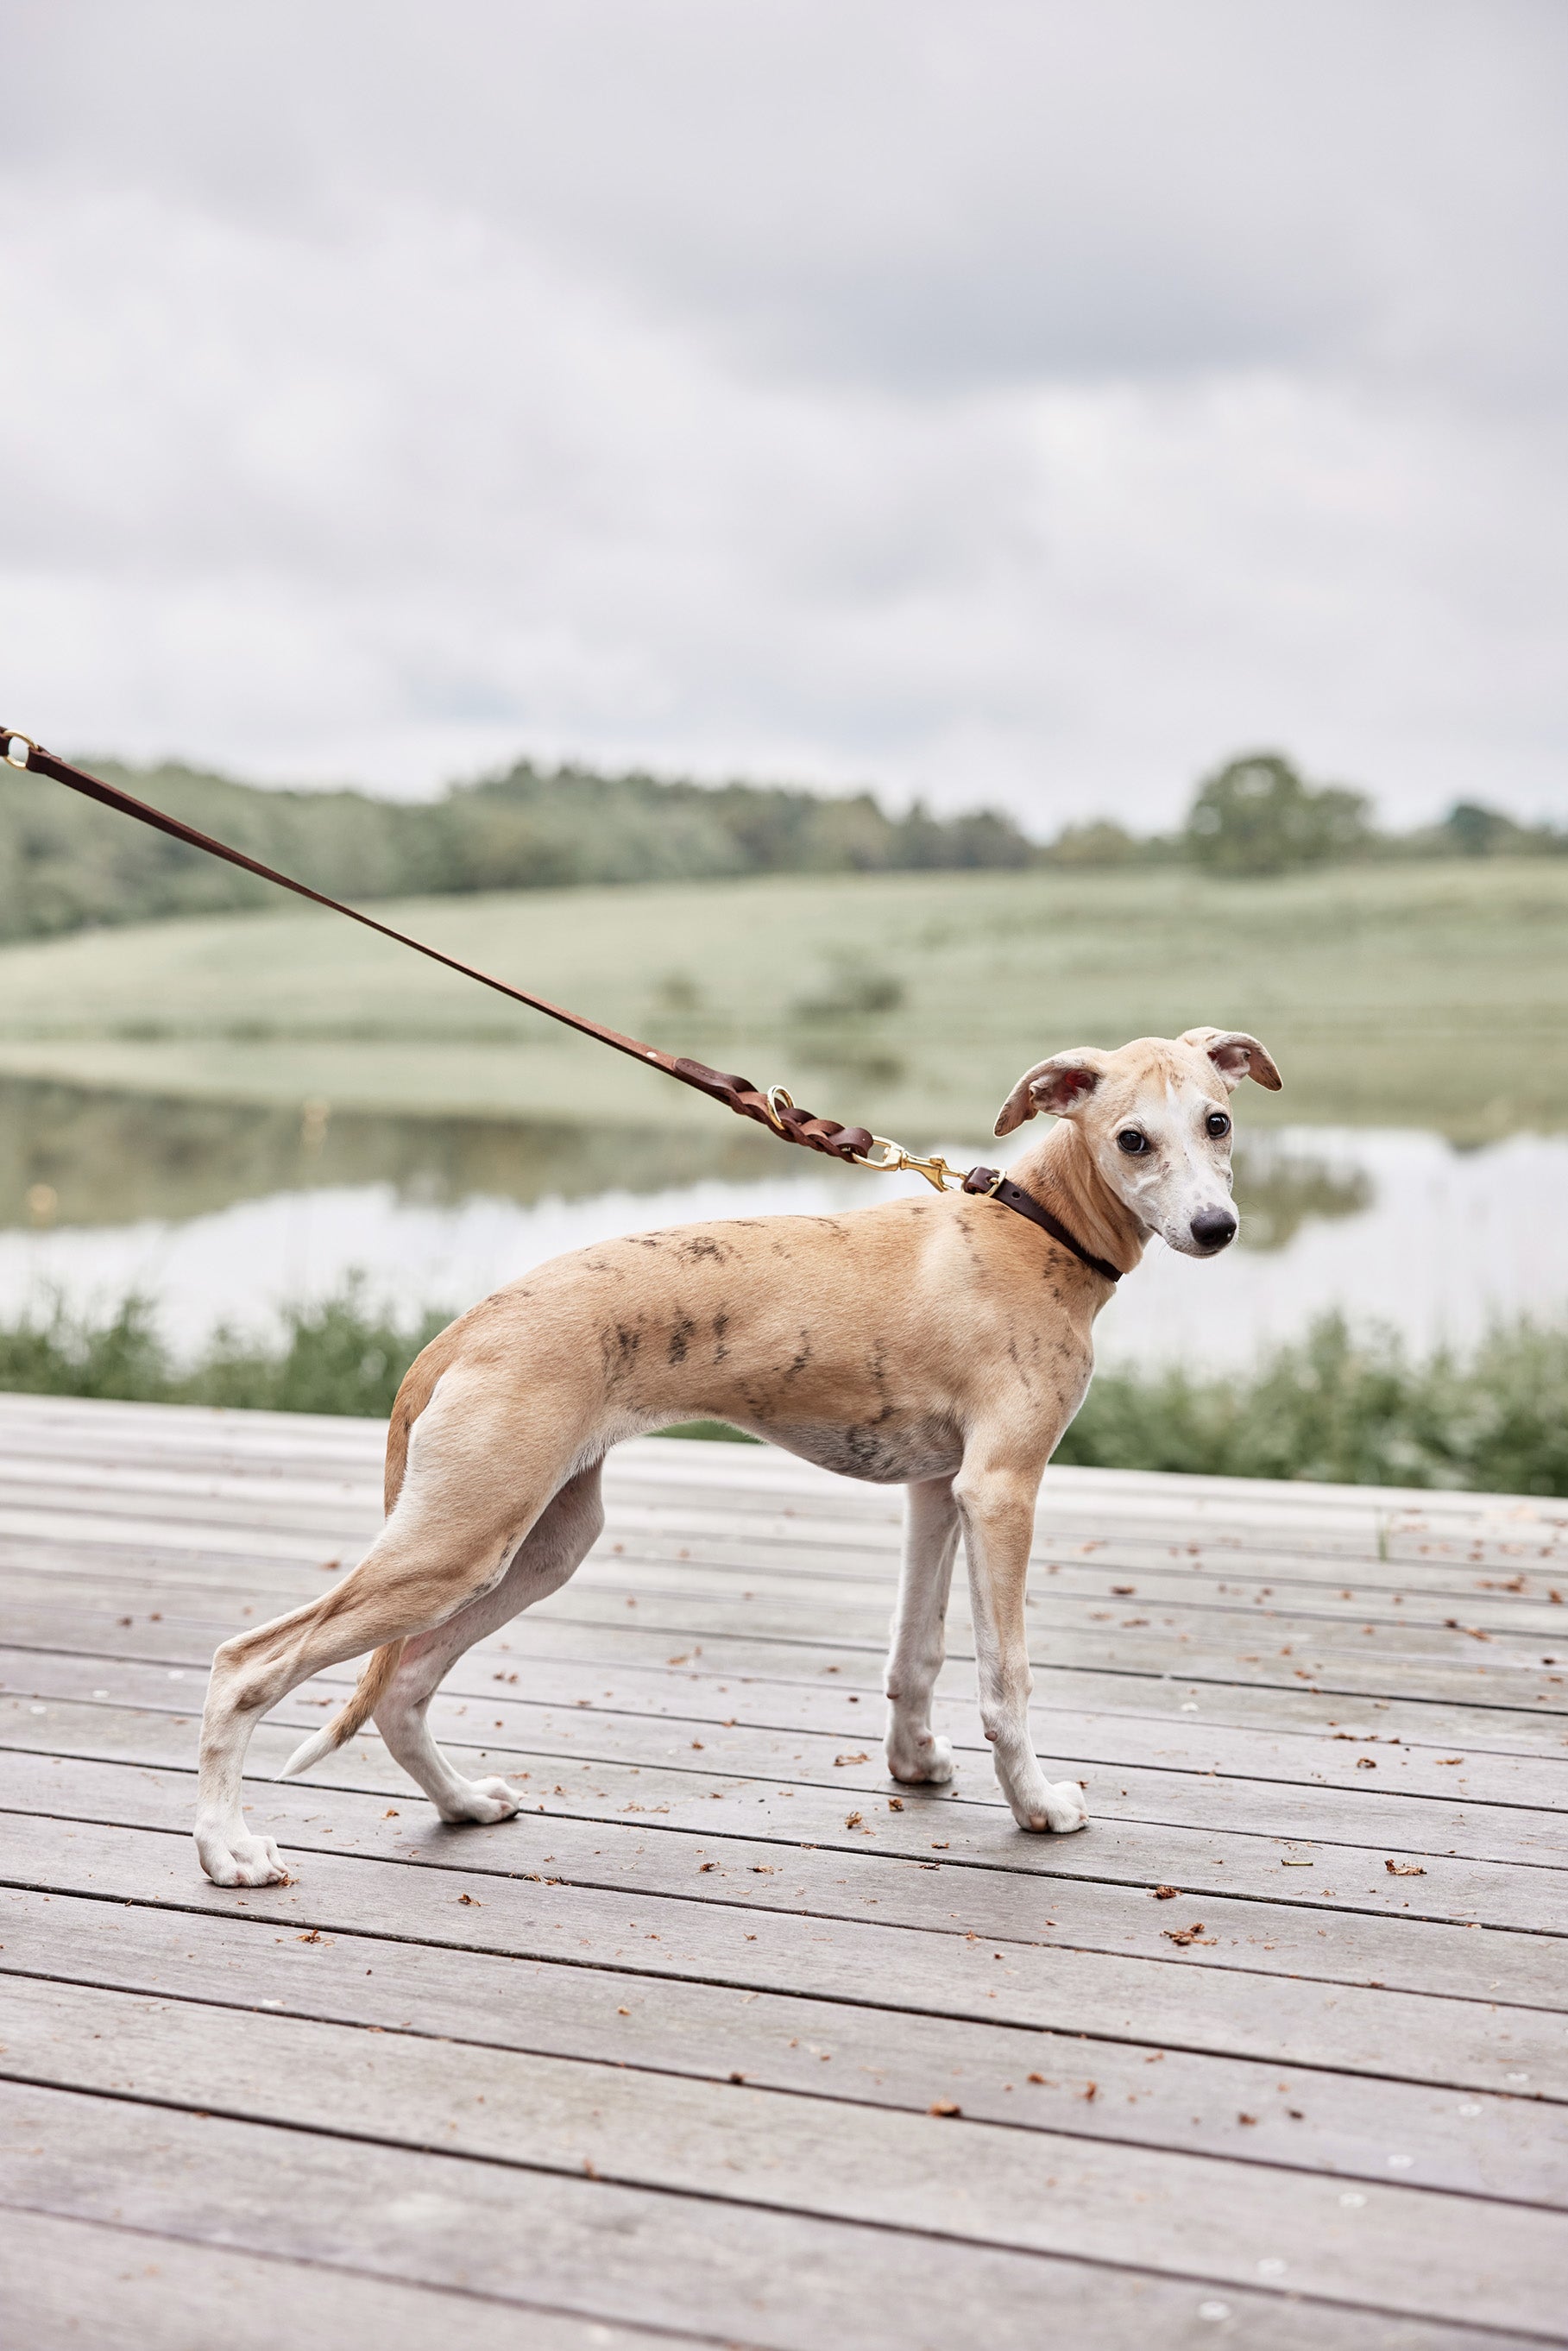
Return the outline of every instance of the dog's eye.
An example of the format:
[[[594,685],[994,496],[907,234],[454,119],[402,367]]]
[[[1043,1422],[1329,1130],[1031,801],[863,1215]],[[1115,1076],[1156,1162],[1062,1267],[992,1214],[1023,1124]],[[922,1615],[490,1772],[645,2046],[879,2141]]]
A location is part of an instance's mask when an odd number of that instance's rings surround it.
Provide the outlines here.
[[[1129,1128],[1122,1131],[1117,1137],[1118,1147],[1127,1155],[1141,1155],[1149,1149],[1147,1139],[1140,1131]]]
[[[1207,1130],[1210,1137],[1220,1138],[1228,1134],[1231,1128],[1231,1122],[1228,1114],[1216,1110],[1207,1116]]]

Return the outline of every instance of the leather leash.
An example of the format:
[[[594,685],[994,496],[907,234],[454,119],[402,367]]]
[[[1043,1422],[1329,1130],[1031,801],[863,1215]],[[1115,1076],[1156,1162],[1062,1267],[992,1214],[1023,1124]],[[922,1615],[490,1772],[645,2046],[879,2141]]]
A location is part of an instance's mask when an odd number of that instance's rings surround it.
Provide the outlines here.
[[[942,1192],[956,1173],[939,1156],[922,1157],[862,1126],[850,1126],[797,1107],[785,1087],[759,1088],[741,1075],[722,1072],[689,1057],[673,1055],[495,977],[287,875],[54,755],[18,730],[0,728],[4,759],[16,769],[41,774],[86,798],[330,911],[703,1092],[738,1114],[766,1125],[786,1141],[880,1173],[914,1169]],[[996,1171],[976,1167],[961,1180],[965,1192],[990,1196],[1039,1225],[1089,1269],[1113,1283],[1120,1280],[1117,1270],[1082,1248],[1066,1228],[1030,1195]],[[873,1146],[881,1146],[883,1158],[870,1157]]]

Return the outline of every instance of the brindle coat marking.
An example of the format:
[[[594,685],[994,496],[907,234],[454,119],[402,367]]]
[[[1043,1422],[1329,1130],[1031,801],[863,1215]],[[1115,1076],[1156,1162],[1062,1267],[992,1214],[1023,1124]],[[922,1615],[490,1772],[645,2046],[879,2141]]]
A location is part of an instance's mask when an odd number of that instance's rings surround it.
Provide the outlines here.
[[[351,1701],[285,1769],[304,1771],[372,1716],[388,1747],[451,1822],[503,1820],[521,1801],[505,1781],[463,1779],[434,1742],[424,1719],[431,1697],[458,1655],[569,1579],[601,1531],[600,1465],[618,1440],[695,1417],[721,1418],[843,1475],[908,1486],[905,1541],[886,1678],[888,1767],[899,1781],[945,1781],[954,1770],[949,1744],[929,1724],[951,1574],[962,1531],[970,1580],[981,1714],[1001,1785],[1020,1826],[1063,1833],[1085,1823],[1080,1788],[1046,1782],[1030,1742],[1024,1595],[1035,1501],[1043,1468],[1088,1388],[1094,1322],[1112,1287],[1031,1223],[989,1199],[956,1193],[893,1202],[841,1216],[746,1218],[604,1243],[554,1261],[486,1299],[428,1345],[402,1382],[388,1434],[385,1525],[361,1564],[321,1599],[221,1645],[204,1714],[196,1842],[203,1868],[220,1886],[266,1885],[285,1876],[275,1844],[246,1828],[239,1802],[244,1755],[256,1720],[311,1674],[373,1650]],[[1245,1075],[1278,1089],[1275,1065],[1252,1037],[1207,1029],[1053,1056],[1020,1079],[996,1122],[1001,1134],[1044,1109],[1061,1121],[1009,1170],[1093,1254],[1130,1271],[1153,1232],[1188,1255],[1212,1255],[1233,1237],[1227,1095]]]

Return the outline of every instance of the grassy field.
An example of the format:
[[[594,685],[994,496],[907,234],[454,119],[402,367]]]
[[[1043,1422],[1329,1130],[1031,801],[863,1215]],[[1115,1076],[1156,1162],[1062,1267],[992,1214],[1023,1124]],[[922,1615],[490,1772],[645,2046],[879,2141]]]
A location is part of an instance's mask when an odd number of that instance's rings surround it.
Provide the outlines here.
[[[1568,862],[1497,860],[1340,867],[1271,882],[1216,882],[1190,870],[804,877],[410,901],[378,913],[452,951],[638,1034],[793,1091],[798,1101],[918,1141],[982,1137],[1019,1069],[1055,1049],[1211,1022],[1256,1030],[1277,1054],[1288,1088],[1278,1101],[1249,1093],[1247,1119],[1424,1125],[1464,1140],[1568,1123]],[[294,1105],[317,1095],[340,1109],[692,1125],[717,1114],[699,1099],[330,916],[284,908],[93,933],[0,951],[0,1070],[173,1097]]]

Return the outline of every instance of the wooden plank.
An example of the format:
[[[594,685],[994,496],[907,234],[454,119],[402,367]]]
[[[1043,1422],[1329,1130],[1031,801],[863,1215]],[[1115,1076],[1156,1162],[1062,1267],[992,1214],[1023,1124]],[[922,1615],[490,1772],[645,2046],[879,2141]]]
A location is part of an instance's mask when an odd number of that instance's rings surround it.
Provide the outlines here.
[[[1154,2331],[1180,2346],[1214,2339],[1199,2313],[1215,2282],[1161,2278],[1061,2255],[1017,2253],[849,2222],[824,2221],[450,2156],[380,2147],[306,2131],[164,2110],[68,2091],[7,2085],[0,2092],[0,2200],[98,2221],[107,2219],[191,2241],[299,2259],[615,2323],[684,2328],[779,2351],[814,2351],[842,2339],[847,2312],[862,2351],[908,2351],[913,2343],[971,2351],[1038,2351],[1042,2308],[1065,2340],[1132,2350]],[[1478,2327],[1325,2306],[1252,2285],[1226,2290],[1226,2312],[1280,2351],[1471,2351],[1542,2337]]]
[[[1568,1747],[1562,1719],[1497,1705],[1448,1705],[1421,1700],[1340,1698],[1293,1683],[1281,1688],[1183,1677],[1092,1673],[1045,1665],[1035,1667],[1034,1712],[1043,1725],[1059,1712],[1147,1722],[1164,1731],[1248,1730],[1274,1740],[1294,1734],[1393,1738],[1443,1752],[1559,1758]],[[476,1660],[560,1675],[577,1695],[612,1698],[626,1687],[654,1711],[663,1687],[672,1710],[686,1710],[688,1688],[712,1693],[719,1720],[733,1711],[733,1693],[749,1688],[752,1709],[784,1728],[794,1719],[843,1720],[846,1737],[855,1737],[865,1719],[836,1709],[881,1702],[881,1654],[772,1645],[692,1643],[673,1651],[667,1635],[641,1631],[632,1612],[622,1624],[585,1633],[532,1614],[474,1652]],[[248,1603],[224,1618],[189,1618],[177,1610],[89,1610],[12,1601],[4,1611],[10,1644],[79,1655],[144,1658],[204,1677],[214,1646],[240,1624],[258,1621]],[[945,1728],[971,1729],[976,1719],[972,1671],[963,1659],[948,1662],[936,1699]]]
[[[1509,1999],[1539,1999],[1560,1962],[1568,1891],[1563,1873],[1429,1857],[1421,1862],[1307,1839],[1228,1834],[1113,1819],[1073,1839],[1024,1836],[999,1806],[967,1804],[945,1790],[858,1802],[803,1785],[790,1792],[714,1774],[705,1787],[690,1775],[586,1766],[560,1780],[561,1764],[489,1747],[465,1760],[509,1771],[566,1857],[586,1854],[594,1836],[636,1814],[656,1834],[636,1872],[641,1883],[684,1886],[703,1856],[726,1891],[735,1876],[788,1875],[790,1888],[745,1887],[751,1900],[798,1899],[831,1913],[868,1906],[904,1924],[946,1921],[956,1901],[967,1930],[1048,1941],[1069,1934],[1083,1947],[1153,1946],[1201,1914],[1207,1931],[1266,1971],[1323,1973],[1325,1942],[1337,1977],[1437,1991],[1467,1988],[1473,1962],[1467,1934],[1488,1933],[1488,1968]],[[0,1700],[0,1802],[15,1804],[28,1752],[75,1757],[58,1801],[76,1811],[128,1801],[115,1767],[126,1761],[192,1771],[196,1719]],[[383,1757],[372,1773],[378,1794],[349,1793],[358,1763],[256,1793],[252,1818],[295,1850],[309,1850],[325,1796],[336,1796],[358,1840],[383,1844],[380,1796],[411,1797],[406,1781]],[[256,1737],[256,1767],[282,1764],[298,1736],[270,1724]],[[1178,1889],[1175,1903],[1150,1899],[1160,1884]],[[430,1858],[444,1854],[451,1841],[436,1839]]]
[[[1347,1761],[1339,1767],[1340,1787],[1317,1784],[1303,1812],[1301,1782],[1250,1774],[1221,1776],[1215,1762],[1151,1767],[1102,1756],[1113,1766],[1088,1781],[1094,1817],[1287,1839],[1294,1852],[1305,1826],[1314,1844],[1555,1868],[1568,1867],[1568,1761],[1534,1765],[1533,1803],[1427,1798],[1405,1788],[1387,1794],[1365,1772],[1379,1766],[1363,1745],[1361,1769]],[[701,1781],[705,1798],[711,1774],[800,1788],[885,1796],[898,1791],[886,1773],[875,1721],[846,1734],[778,1731],[705,1716],[653,1716],[581,1706],[543,1706],[495,1685],[491,1668],[473,1667],[451,1677],[431,1708],[432,1726],[443,1745],[457,1754],[502,1730],[510,1757],[537,1775],[551,1764],[587,1762],[616,1771],[653,1770]],[[190,1704],[162,1666],[0,1650],[0,1693],[27,1704],[40,1698],[188,1716]],[[956,1744],[959,1775],[935,1801],[1000,1810],[1005,1802],[973,1720]],[[338,1677],[305,1685],[268,1719],[306,1731],[316,1713],[340,1703],[349,1681]],[[1048,1777],[1082,1777],[1089,1760],[1064,1740],[1062,1720],[1051,1719]],[[1451,1799],[1458,1793],[1457,1770],[1427,1765],[1427,1776]],[[1526,1794],[1525,1774],[1514,1764],[1516,1794]],[[1402,1746],[1383,1760],[1396,1769],[1406,1752]],[[1563,1810],[1552,1810],[1548,1795],[1561,1790]],[[621,1798],[638,1792],[622,1782]]]
[[[276,2351],[285,2339],[291,2351],[345,2351],[345,2346],[374,2341],[378,2351],[430,2351],[433,2341],[460,2341],[464,2351],[518,2351],[517,2311],[467,2292],[447,2292],[120,2227],[9,2208],[0,2224],[0,2296],[8,2343],[24,2351],[210,2351],[220,2335],[225,2351]],[[528,2351],[698,2351],[698,2338],[531,2309],[527,2315]]]
[[[1254,1587],[1253,1602],[1269,1596],[1280,1605],[1244,1605],[1244,1592],[1221,1594],[1191,1583],[1157,1595],[1147,1576],[1135,1584],[1045,1580],[1037,1573],[1030,1598],[1036,1638],[1113,1641],[1123,1669],[1147,1668],[1145,1653],[1172,1632],[1236,1655],[1290,1656],[1304,1641],[1328,1657],[1349,1656],[1387,1667],[1394,1656],[1470,1665],[1465,1641],[1499,1645],[1492,1669],[1568,1661],[1568,1620],[1542,1596],[1477,1596],[1477,1591],[1413,1593],[1402,1616],[1382,1597],[1336,1589]],[[228,1600],[239,1572],[248,1595],[277,1612],[319,1594],[322,1572],[352,1566],[365,1545],[330,1529],[277,1539],[251,1526],[236,1529],[228,1551],[213,1552],[204,1525],[184,1554],[174,1554],[162,1536],[119,1554],[83,1541],[44,1548],[13,1536],[7,1540],[7,1589],[126,1604],[179,1595]],[[894,1599],[894,1572],[880,1582],[795,1567],[694,1559],[685,1548],[664,1560],[617,1543],[591,1556],[573,1576],[572,1593],[708,1609],[746,1599],[747,1637],[765,1627],[756,1605],[786,1614],[790,1625],[817,1621],[824,1636],[881,1642]],[[967,1597],[956,1591],[949,1625],[960,1654],[967,1646]]]
[[[240,1917],[12,1890],[0,1896],[0,1970],[224,2006],[274,2007],[327,2021],[551,2055],[591,2057],[653,2071],[925,2113],[935,2092],[977,2120],[1310,2170],[1568,2208],[1568,2107],[1520,2095],[1489,2095],[1294,2063],[1281,2064],[1108,2037],[887,2011],[845,2001],[750,1991],[664,1977],[653,1987],[632,1973],[344,1934],[307,1943]]]
[[[1298,1536],[1309,1546],[1356,1544],[1366,1555],[1384,1557],[1407,1544],[1414,1556],[1453,1556],[1479,1548],[1540,1555],[1568,1541],[1568,1510],[1552,1499],[1388,1489],[1350,1489],[1054,1468],[1048,1472],[1042,1504],[1064,1528],[1113,1516],[1147,1531],[1149,1541],[1256,1541],[1262,1531]],[[20,1452],[35,1454],[52,1444],[69,1456],[187,1458],[196,1467],[223,1458],[253,1467],[341,1464],[350,1475],[371,1479],[379,1465],[383,1432],[377,1423],[18,1397],[0,1400],[0,1442],[8,1430]],[[798,1516],[819,1509],[884,1520],[897,1507],[884,1490],[851,1487],[770,1450],[685,1445],[677,1455],[660,1443],[624,1446],[612,1459],[612,1479],[659,1489],[671,1503],[691,1493],[724,1490],[737,1507],[758,1500],[776,1510],[780,1491]]]
[[[1458,1757],[1383,1731],[1288,1726],[1273,1732],[1194,1719],[1042,1706],[1034,1709],[1041,1741],[1068,1761],[1344,1792],[1382,1803],[1417,1795],[1447,1803],[1448,1819],[1483,1834],[1493,1806],[1568,1813],[1568,1754],[1516,1755],[1477,1749]],[[442,1690],[452,1702],[491,1698],[508,1710],[507,1722],[537,1724],[533,1746],[563,1755],[633,1752],[600,1740],[664,1740],[666,1757],[689,1751],[689,1738],[700,1735],[710,1765],[737,1771],[758,1740],[768,1740],[767,1767],[781,1768],[793,1754],[807,1758],[818,1740],[830,1753],[834,1783],[863,1784],[838,1756],[880,1740],[883,1713],[879,1692],[869,1714],[860,1695],[833,1686],[752,1685],[738,1700],[731,1686],[686,1659],[678,1676],[668,1668],[622,1668],[609,1692],[600,1683],[590,1699],[582,1668],[519,1653],[506,1637],[482,1645],[453,1668]],[[158,1661],[69,1649],[0,1648],[0,1690],[21,1697],[99,1695],[145,1706],[162,1689],[174,1656],[187,1674],[203,1668],[180,1648]],[[990,1780],[990,1764],[973,1708],[939,1695],[936,1719],[962,1759],[977,1758],[981,1782]],[[319,1677],[301,1693],[343,1693],[358,1671],[350,1666]]]
[[[1329,2181],[1273,2167],[1235,2167],[1200,2154],[1082,2142],[1048,2130],[1022,2133],[985,2122],[814,2099],[597,2063],[381,2034],[308,2020],[13,1979],[0,2072],[11,2079],[351,2137],[362,2145],[441,2150],[503,2165],[708,2199],[717,2210],[741,2204],[977,2245],[1118,2263],[1124,2256],[1126,2210],[1138,2208],[1141,2263],[1161,2273],[1246,2286],[1270,2259],[1293,2292],[1327,2303],[1479,2324],[1505,2300],[1515,2327],[1548,2339],[1562,2316],[1562,2278],[1568,2273],[1568,2217],[1525,2206],[1378,2183],[1347,2209]]]
[[[720,1902],[694,1867],[684,1896],[652,1895],[625,1883],[621,1859],[644,1857],[635,1831],[593,1854],[615,1885],[569,1883],[557,1855],[559,1823],[518,1859],[538,1861],[539,1875],[501,1876],[468,1861],[483,1832],[451,1840],[452,1860],[421,1843],[425,1863],[337,1854],[325,1835],[302,1875],[286,1886],[227,1896],[201,1879],[187,1836],[155,1829],[11,1815],[0,1817],[0,1885],[118,1903],[147,1903],[261,1925],[288,1939],[302,1932],[363,1936],[812,1998],[1015,2027],[1093,2034],[1154,2047],[1326,2067],[1504,2095],[1568,2099],[1568,2039],[1558,2010],[1494,2000],[1492,1979],[1478,1972],[1469,1991],[1427,1997],[1323,1978],[1262,1973],[1252,1952],[1216,1966],[1200,1946],[1193,1961],[1146,1945],[1137,1953],[968,1936],[960,1917],[942,1930],[763,1906],[737,1876]]]
[[[1321,1694],[1367,1700],[1385,1698],[1506,1706],[1568,1719],[1568,1647],[1546,1645],[1533,1633],[1489,1635],[1483,1662],[1462,1628],[1389,1627],[1380,1649],[1375,1635],[1356,1646],[1340,1629],[1285,1614],[1250,1636],[1244,1626],[1113,1629],[1046,1622],[1036,1609],[1029,1625],[1030,1657],[1040,1667],[1122,1673],[1145,1679],[1168,1674],[1267,1688],[1301,1683]],[[771,1602],[756,1591],[698,1593],[646,1588],[632,1593],[588,1575],[528,1612],[529,1627],[570,1627],[580,1641],[602,1633],[618,1643],[634,1610],[637,1630],[675,1644],[739,1642],[779,1667],[808,1647],[878,1659],[886,1649],[887,1610],[814,1600],[808,1610],[795,1595]],[[6,1581],[21,1600],[63,1594],[101,1612],[116,1602],[121,1614],[157,1602],[163,1614],[210,1623],[225,1601],[234,1612],[235,1580],[246,1564],[236,1552],[219,1579],[147,1572],[135,1578],[76,1580],[12,1565]],[[242,1581],[256,1622],[318,1593],[348,1555],[329,1551],[314,1560],[311,1580],[281,1592]],[[966,1608],[957,1604],[947,1630],[948,1656],[957,1662],[973,1656]]]
[[[1398,1489],[1055,1468],[1050,1472],[1051,1496],[1080,1504],[1109,1496],[1168,1524],[1174,1512],[1197,1513],[1215,1526],[1306,1520],[1385,1532],[1408,1522],[1419,1532],[1471,1534],[1478,1527],[1544,1536],[1568,1531],[1568,1506],[1554,1498],[1495,1496],[1435,1489]],[[99,1445],[145,1450],[152,1445],[206,1452],[224,1447],[255,1458],[311,1454],[377,1461],[384,1441],[384,1423],[348,1418],[15,1395],[0,1400],[0,1424],[20,1445],[37,1445],[53,1434],[75,1450]],[[622,1447],[618,1458],[644,1479],[659,1479],[673,1489],[700,1481],[746,1491],[789,1489],[793,1500],[841,1490],[824,1472],[769,1449],[686,1444],[676,1457],[660,1442],[641,1441]]]
[[[1363,1693],[1294,1682],[1276,1684],[1194,1674],[1183,1659],[1179,1672],[1134,1674],[1064,1666],[1047,1657],[1034,1666],[1036,1711],[1045,1722],[1053,1706],[1132,1709],[1175,1720],[1186,1715],[1273,1733],[1294,1725],[1314,1730],[1352,1725],[1425,1740],[1445,1752],[1457,1746],[1519,1754],[1562,1754],[1568,1742],[1562,1712],[1504,1703],[1500,1683],[1496,1700],[1459,1702]],[[727,1635],[696,1640],[643,1626],[633,1611],[622,1621],[583,1627],[532,1611],[513,1634],[514,1653],[580,1668],[588,1689],[603,1677],[657,1671],[672,1662],[682,1670],[699,1656],[734,1688],[748,1682],[785,1692],[816,1688],[880,1698],[883,1645],[856,1648],[808,1642],[749,1642]],[[179,1662],[204,1677],[215,1645],[243,1625],[261,1622],[266,1611],[235,1600],[225,1614],[189,1615],[180,1608],[76,1608],[14,1600],[5,1606],[4,1629],[11,1644]],[[942,1685],[947,1698],[974,1719],[973,1676],[967,1659],[950,1659]]]
[[[148,1517],[170,1520],[169,1540],[196,1539],[204,1521],[230,1530],[340,1527],[346,1538],[368,1541],[382,1520],[380,1480],[313,1479],[280,1467],[267,1475],[150,1468],[141,1459],[107,1468],[74,1461],[65,1493],[56,1464],[0,1457],[0,1510],[45,1510],[69,1523],[84,1510],[108,1514],[131,1527]],[[1469,1558],[1362,1562],[1354,1573],[1355,1590],[1343,1593],[1345,1562],[1313,1556],[1260,1562],[1193,1546],[1160,1546],[1136,1552],[1136,1567],[1145,1593],[1171,1601],[1219,1596],[1233,1609],[1293,1592],[1327,1614],[1425,1594],[1447,1604],[1461,1593],[1481,1621],[1504,1621],[1526,1606],[1546,1607],[1563,1580],[1556,1555],[1511,1558],[1511,1573],[1478,1576]],[[868,1579],[880,1589],[891,1585],[896,1573],[899,1523],[777,1515],[736,1506],[727,1495],[684,1499],[678,1509],[660,1495],[626,1489],[623,1480],[610,1496],[610,1523],[602,1551],[653,1561],[743,1566],[834,1583]],[[1108,1539],[1087,1544],[1053,1542],[1048,1520],[1035,1544],[1036,1556],[1064,1591],[1115,1596],[1112,1579],[1125,1573],[1135,1553],[1118,1536],[1113,1517]]]

